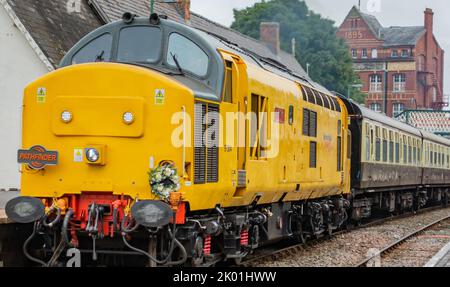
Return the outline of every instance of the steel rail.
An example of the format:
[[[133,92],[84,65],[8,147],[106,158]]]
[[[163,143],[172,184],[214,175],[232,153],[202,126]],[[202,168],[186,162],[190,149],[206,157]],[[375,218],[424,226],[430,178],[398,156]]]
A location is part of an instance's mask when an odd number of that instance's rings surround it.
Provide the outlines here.
[[[412,238],[422,233],[440,223],[443,221],[450,219],[450,215],[448,215],[431,223],[419,229],[408,234],[402,238],[391,244],[387,246],[375,254],[363,260],[354,266],[357,267],[367,267],[368,263],[377,258],[396,248],[411,238]]]
[[[247,259],[244,258],[242,262],[235,265],[238,266],[248,266],[252,263],[269,257],[279,255],[286,252],[295,251],[295,249],[306,247],[322,242],[330,238],[326,236],[321,238],[311,240],[305,243],[294,244],[289,246],[280,248],[267,250],[268,249],[261,249],[259,253],[252,256]],[[336,232],[332,234],[332,237],[343,234],[349,233],[349,232],[369,227],[379,225],[395,220],[412,217],[416,215],[422,214],[436,210],[447,208],[439,205],[440,206],[433,206],[419,210],[420,211],[406,213],[396,216],[387,217],[374,220],[364,224],[347,229],[341,230]],[[268,246],[262,248],[271,247],[270,246]],[[367,262],[371,260],[368,258]]]

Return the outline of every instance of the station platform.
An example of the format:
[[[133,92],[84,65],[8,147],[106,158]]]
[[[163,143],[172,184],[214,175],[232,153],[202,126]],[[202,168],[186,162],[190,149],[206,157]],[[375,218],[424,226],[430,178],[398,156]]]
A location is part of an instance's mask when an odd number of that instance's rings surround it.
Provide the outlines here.
[[[1,190],[0,193],[0,224],[3,224],[10,223],[6,216],[5,211],[4,209],[7,202],[11,199],[15,197],[19,196],[19,191],[5,191]]]
[[[440,250],[424,267],[450,267],[450,242]]]

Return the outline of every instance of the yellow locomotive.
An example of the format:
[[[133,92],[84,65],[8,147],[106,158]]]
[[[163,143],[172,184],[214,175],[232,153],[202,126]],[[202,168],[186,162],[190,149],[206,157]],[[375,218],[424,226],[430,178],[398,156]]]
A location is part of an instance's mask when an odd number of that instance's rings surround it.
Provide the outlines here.
[[[39,79],[25,89],[23,112],[23,148],[17,156],[22,166],[22,197],[9,202],[6,209],[9,217],[16,222],[34,223],[34,231],[23,247],[28,258],[43,265],[55,265],[70,259],[63,251],[71,247],[91,252],[95,261],[103,254],[137,256],[152,265],[181,265],[207,266],[226,259],[240,260],[259,246],[288,237],[304,238],[330,234],[348,221],[351,199],[351,145],[352,141],[359,143],[360,133],[350,132],[350,110],[355,113],[356,106],[333,95],[319,85],[284,69],[281,65],[233,45],[216,35],[181,25],[155,15],[149,18],[138,18],[126,13],[123,20],[102,27],[88,35],[72,48],[61,63],[62,68]],[[38,240],[38,234],[49,234],[45,246],[51,257],[39,258],[30,251],[31,241]],[[355,221],[364,218],[360,211],[378,203],[364,196],[356,206]]]

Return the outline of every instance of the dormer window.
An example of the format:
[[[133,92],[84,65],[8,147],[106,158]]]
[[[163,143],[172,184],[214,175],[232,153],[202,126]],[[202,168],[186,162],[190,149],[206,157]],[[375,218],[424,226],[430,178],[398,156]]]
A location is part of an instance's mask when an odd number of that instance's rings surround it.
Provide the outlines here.
[[[405,58],[410,56],[409,50],[405,49],[403,49],[402,52],[401,57]]]
[[[396,49],[392,50],[391,55],[391,57],[395,58],[398,57],[398,50],[394,50]]]

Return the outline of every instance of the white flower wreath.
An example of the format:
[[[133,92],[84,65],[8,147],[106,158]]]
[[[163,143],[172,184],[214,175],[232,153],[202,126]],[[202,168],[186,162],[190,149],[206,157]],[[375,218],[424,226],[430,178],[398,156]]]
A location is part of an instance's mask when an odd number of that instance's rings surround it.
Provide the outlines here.
[[[180,179],[177,173],[177,169],[175,168],[173,164],[168,163],[162,164],[156,168],[150,170],[149,175],[149,181],[151,188],[152,193],[158,197],[163,200],[168,201],[171,193],[180,190],[181,186],[180,183]]]

